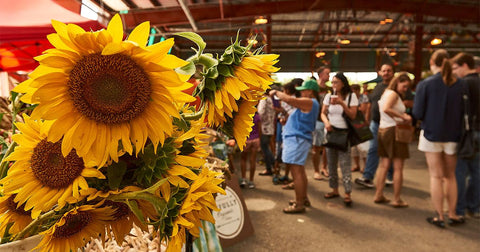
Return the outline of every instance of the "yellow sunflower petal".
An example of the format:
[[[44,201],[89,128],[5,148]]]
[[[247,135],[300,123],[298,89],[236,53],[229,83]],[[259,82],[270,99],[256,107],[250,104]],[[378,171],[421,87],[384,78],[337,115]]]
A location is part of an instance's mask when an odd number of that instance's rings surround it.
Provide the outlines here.
[[[119,14],[115,14],[113,18],[110,21],[107,27],[107,31],[109,32],[112,37],[114,43],[119,43],[122,41],[123,37],[123,26],[122,21]]]
[[[128,38],[128,40],[136,43],[141,47],[145,47],[147,43],[149,37],[150,29],[150,23],[151,22],[147,21],[142,23],[136,27],[134,29],[131,33]]]

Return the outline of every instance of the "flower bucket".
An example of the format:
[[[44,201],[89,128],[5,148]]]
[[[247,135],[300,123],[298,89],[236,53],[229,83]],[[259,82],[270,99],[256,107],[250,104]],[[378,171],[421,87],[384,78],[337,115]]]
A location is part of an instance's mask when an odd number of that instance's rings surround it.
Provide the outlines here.
[[[5,252],[26,252],[30,251],[38,245],[42,238],[42,236],[40,235],[34,235],[36,236],[29,237],[25,239],[8,243],[2,244],[0,244],[0,251]],[[37,250],[32,250],[35,251],[39,251]]]

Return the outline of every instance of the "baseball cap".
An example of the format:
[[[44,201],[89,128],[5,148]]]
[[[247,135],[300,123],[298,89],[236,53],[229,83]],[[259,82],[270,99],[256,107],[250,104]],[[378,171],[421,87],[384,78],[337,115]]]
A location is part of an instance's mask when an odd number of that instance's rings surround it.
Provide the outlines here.
[[[319,87],[316,81],[317,80],[311,79],[304,81],[300,87],[296,87],[296,90],[300,91],[305,90],[313,90],[317,92],[319,91]]]

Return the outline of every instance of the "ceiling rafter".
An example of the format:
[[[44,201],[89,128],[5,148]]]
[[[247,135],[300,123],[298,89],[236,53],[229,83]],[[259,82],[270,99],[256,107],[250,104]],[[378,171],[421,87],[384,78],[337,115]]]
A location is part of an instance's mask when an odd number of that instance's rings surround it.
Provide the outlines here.
[[[121,0],[122,2],[128,6],[130,7],[128,8],[135,9],[139,7],[131,0]]]
[[[150,0],[151,3],[155,6],[161,6],[161,4],[157,1],[159,0]]]
[[[388,40],[388,36],[392,33],[394,29],[398,27],[398,24],[400,24],[400,20],[402,20],[403,14],[399,14],[394,18],[394,22],[392,23],[391,24],[388,30],[385,34],[381,40],[382,41],[378,43],[377,47],[381,48],[381,47],[385,46],[384,45]]]
[[[314,45],[317,44],[319,42],[321,34],[323,37],[323,26],[326,20],[328,20],[330,13],[329,11],[325,11],[322,18],[321,22],[319,22],[319,25],[315,35],[313,45],[312,43],[312,48],[316,46]]]
[[[347,0],[325,1],[317,5],[311,5],[316,2],[313,0],[306,0],[302,1],[290,0],[292,1],[266,2],[255,3],[255,8],[252,8],[251,3],[243,4],[238,4],[224,3],[224,18],[229,18],[282,13],[290,13],[313,10],[333,11],[345,9],[362,10],[371,10],[414,14],[419,13],[428,16],[436,16],[450,18],[456,18],[460,17],[466,20],[475,20],[480,21],[480,12],[472,11],[472,6],[444,3],[432,3],[419,5],[417,1],[410,0],[406,1],[397,0],[383,1],[357,0],[355,1]],[[154,25],[163,25],[184,24],[189,22],[180,7],[169,7],[169,8],[146,10],[134,10],[124,15],[125,21],[128,28],[132,27],[144,21],[150,21]],[[202,21],[221,18],[218,9],[218,5],[206,4],[196,4],[189,7],[193,18],[197,21]]]

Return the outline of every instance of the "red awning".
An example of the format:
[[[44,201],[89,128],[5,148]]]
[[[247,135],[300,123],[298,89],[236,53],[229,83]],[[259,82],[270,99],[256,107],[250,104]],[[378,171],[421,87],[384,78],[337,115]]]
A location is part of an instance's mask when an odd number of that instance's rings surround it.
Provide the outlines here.
[[[51,24],[51,20],[54,19],[66,23],[73,23],[78,25],[87,30],[98,30],[104,28],[96,21],[87,19],[62,7],[51,0],[2,0],[0,3],[0,71],[32,70],[38,65],[32,58],[39,55],[45,50],[52,47],[46,39],[47,35],[55,32]]]

